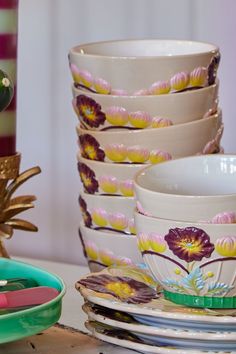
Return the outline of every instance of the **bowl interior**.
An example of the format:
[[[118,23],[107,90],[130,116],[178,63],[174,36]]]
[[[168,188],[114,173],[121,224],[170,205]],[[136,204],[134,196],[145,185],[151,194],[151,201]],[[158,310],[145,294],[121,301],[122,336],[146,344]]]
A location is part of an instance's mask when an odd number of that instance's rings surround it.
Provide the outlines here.
[[[189,55],[205,53],[216,51],[217,49],[214,45],[206,43],[192,41],[172,40],[127,40],[125,41],[111,41],[94,43],[81,45],[76,47],[72,49],[72,52],[77,53],[84,55],[88,55],[120,57],[159,57],[168,56],[166,57],[185,55]]]
[[[197,156],[174,160],[149,167],[137,174],[136,179],[137,185],[145,189],[155,192],[176,195],[208,196],[221,195],[236,194],[236,155],[206,155],[204,156]]]

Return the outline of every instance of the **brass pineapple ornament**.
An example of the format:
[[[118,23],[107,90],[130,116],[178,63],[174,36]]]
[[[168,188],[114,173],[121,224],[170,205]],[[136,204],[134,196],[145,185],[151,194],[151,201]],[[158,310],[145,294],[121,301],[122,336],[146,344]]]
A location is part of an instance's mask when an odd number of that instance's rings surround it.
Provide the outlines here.
[[[9,255],[4,245],[4,240],[12,237],[14,229],[29,231],[38,231],[37,227],[28,221],[21,219],[15,217],[19,214],[34,207],[33,203],[36,199],[36,197],[32,195],[17,196],[13,198],[13,195],[18,188],[30,178],[40,173],[41,169],[38,167],[34,167],[20,174],[19,173],[21,155],[17,153],[17,154],[10,156],[0,157],[0,257],[5,257],[9,258]],[[0,70],[0,112],[7,108],[13,97],[14,91],[14,87],[12,82],[6,73]]]

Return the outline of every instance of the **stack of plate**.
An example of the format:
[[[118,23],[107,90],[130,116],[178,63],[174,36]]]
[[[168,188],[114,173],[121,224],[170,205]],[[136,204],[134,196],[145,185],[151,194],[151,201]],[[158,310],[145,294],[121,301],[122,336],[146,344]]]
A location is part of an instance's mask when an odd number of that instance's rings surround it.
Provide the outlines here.
[[[185,354],[192,353],[196,354],[203,353],[236,353],[236,309],[228,310],[213,310],[184,307],[170,302],[162,297],[152,296],[157,291],[153,291],[156,285],[142,269],[127,267],[114,267],[81,279],[77,282],[76,287],[84,298],[85,302],[83,309],[88,316],[87,327],[95,337],[105,341],[141,352],[150,353],[166,353]]]

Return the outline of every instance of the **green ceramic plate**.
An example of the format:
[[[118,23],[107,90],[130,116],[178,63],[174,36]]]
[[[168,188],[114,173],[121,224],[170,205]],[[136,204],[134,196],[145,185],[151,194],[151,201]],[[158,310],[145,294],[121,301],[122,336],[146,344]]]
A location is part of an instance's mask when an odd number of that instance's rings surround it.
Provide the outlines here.
[[[52,287],[57,289],[60,293],[55,299],[42,305],[23,310],[16,312],[5,314],[0,312],[0,343],[4,343],[13,341],[36,334],[50,327],[57,322],[61,315],[62,299],[65,293],[65,286],[62,280],[58,277],[46,271],[28,264],[12,260],[0,258],[0,279],[20,277],[24,277],[33,278],[37,281],[39,285]]]

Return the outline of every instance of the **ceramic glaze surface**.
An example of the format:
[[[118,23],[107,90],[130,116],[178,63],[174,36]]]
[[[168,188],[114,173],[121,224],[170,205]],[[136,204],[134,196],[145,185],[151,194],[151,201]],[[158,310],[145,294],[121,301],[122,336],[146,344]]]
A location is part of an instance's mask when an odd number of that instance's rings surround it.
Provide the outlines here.
[[[236,167],[236,159],[235,155],[227,155],[215,154],[209,155],[189,157],[156,165],[146,169],[137,174],[134,180],[135,192],[138,201],[146,213],[155,217],[166,219],[192,221],[209,221],[219,213],[230,212],[234,212],[236,203],[236,189],[235,185]]]
[[[131,234],[135,233],[133,216],[134,216],[135,201],[133,197],[127,197],[125,198],[117,196],[114,198],[111,196],[95,196],[87,193],[81,192],[79,199],[79,203],[84,221],[85,225],[96,230],[116,230],[122,233],[127,234]]]
[[[206,80],[208,85],[214,83],[220,59],[219,51],[217,47],[213,45],[204,43],[187,41],[149,40],[131,40],[127,41],[115,41],[95,43],[78,46],[71,49],[69,53],[69,58],[70,66],[76,66],[76,71],[72,69],[72,74],[74,77],[80,77],[80,82],[86,87],[95,87],[94,83],[99,82],[99,91],[108,95],[111,91],[126,90],[129,94],[138,90],[144,92],[157,82],[161,82],[160,89],[165,89],[162,93],[166,93],[166,86],[163,83],[178,75],[177,84],[174,88],[178,89],[183,88],[190,82],[191,84],[202,83],[202,78],[199,82],[199,72],[203,73],[207,71]],[[187,73],[188,80],[182,80],[183,73]],[[199,68],[204,68],[204,70],[199,71]]]
[[[146,57],[155,56],[163,56],[167,57],[171,56],[196,54],[208,52],[213,52],[216,50],[216,46],[206,43],[187,41],[164,40],[128,40],[124,41],[111,41],[96,43],[86,44],[78,46],[74,50],[83,55],[97,55],[119,57],[133,57],[148,56]]]
[[[214,139],[221,124],[221,112],[206,118],[194,122],[156,129],[147,129],[131,131],[118,131],[114,132],[108,131],[104,132],[98,131],[88,131],[77,126],[77,131],[82,156],[88,159],[100,161],[139,163],[149,163],[152,161],[151,156],[157,152],[164,154],[163,161],[175,158],[187,156],[202,153],[206,145],[210,140]]]
[[[102,164],[98,161],[89,160],[84,158],[78,153],[77,157],[78,163],[78,170],[85,192],[91,194],[113,195],[117,195],[126,197],[130,197],[134,196],[133,180],[134,176],[143,166],[142,164],[122,164],[122,169],[120,164],[114,164],[103,162]]]
[[[89,303],[84,303],[83,308],[84,312],[87,314],[90,321],[95,321],[106,324],[111,326],[129,331],[137,335],[140,334],[145,334],[151,336],[151,339],[162,340],[167,338],[173,340],[188,340],[209,342],[207,344],[211,347],[213,341],[223,346],[227,341],[232,345],[236,346],[235,332],[223,331],[204,330],[203,328],[198,330],[187,327],[183,329],[179,328],[177,320],[175,329],[173,320],[171,324],[165,326],[164,324],[156,323],[152,325],[147,319],[147,325],[141,324],[143,320],[139,322],[137,321],[131,316],[126,313],[115,311]]]
[[[74,100],[74,107],[79,119],[88,129],[93,130],[114,129],[114,127],[119,126],[127,129],[133,126],[129,123],[128,112],[134,112],[139,111],[148,112],[151,117],[161,117],[165,119],[170,119],[175,124],[184,123],[200,119],[211,110],[215,110],[217,108],[218,100],[218,91],[219,83],[215,84],[201,89],[188,91],[180,93],[177,95],[156,95],[144,96],[140,95],[132,96],[124,96],[106,95],[94,93],[87,90],[78,88],[74,84],[72,87],[73,95],[74,99],[79,96],[87,96],[85,100]],[[102,119],[96,119],[94,123],[86,122],[86,116],[84,111],[80,111],[85,107],[81,105],[83,101],[87,104],[87,108],[95,112],[102,111],[106,116],[106,120]],[[113,107],[113,116],[108,114],[111,110]],[[114,114],[114,108],[116,108],[116,112],[121,114]]]
[[[108,266],[115,265],[122,265],[139,264],[143,262],[141,255],[138,250],[137,244],[137,240],[135,235],[127,234],[118,231],[100,230],[94,230],[84,226],[82,222],[80,225],[80,235],[84,252],[86,256],[91,271],[95,271],[100,270]]]
[[[191,296],[203,297],[196,306],[206,305],[207,301],[209,301],[208,307],[217,307],[217,302],[215,298],[219,299],[219,308],[226,306],[227,298],[231,298],[236,296],[236,275],[235,271],[236,259],[236,223],[232,224],[198,224],[153,218],[135,213],[135,223],[138,235],[138,244],[144,260],[152,273],[165,289],[173,293],[179,294],[176,298],[185,299],[185,304],[188,304],[188,297]],[[236,307],[233,303],[228,307]]]
[[[133,316],[140,322],[153,326],[167,326],[173,328],[190,328],[194,330],[221,331],[235,331],[236,317],[235,309],[218,309],[196,308],[181,306],[164,299],[162,295],[160,286],[151,278],[149,273],[139,267],[125,267],[116,266],[105,269],[104,271],[95,274],[99,276],[108,274],[109,276],[120,277],[118,281],[124,284],[129,283],[133,288],[132,279],[144,283],[153,289],[155,288],[159,296],[149,301],[140,301],[137,303],[127,303],[125,298],[121,298],[117,297],[117,291],[114,287],[113,293],[104,292],[104,285],[100,286],[102,282],[98,282],[96,278],[92,281],[87,282],[87,287],[81,284],[81,280],[85,280],[91,276],[91,274],[81,279],[76,283],[76,287],[85,299],[85,300],[97,305],[110,309],[127,313]],[[89,284],[93,284],[92,289]],[[112,278],[109,279],[112,283]]]
[[[111,327],[103,327],[100,323],[96,322],[87,322],[86,325],[87,329],[91,331],[94,336],[99,339],[110,343],[131,349],[137,350],[144,353],[155,353],[168,354],[172,353],[179,354],[198,354],[205,353],[214,354],[212,353],[222,354],[226,353],[225,350],[217,349],[213,350],[205,349],[200,350],[196,349],[192,349],[180,347],[163,345],[160,343],[157,345],[149,344],[143,341],[140,342],[138,338],[131,334],[121,330],[118,334],[116,329]],[[227,350],[227,354],[235,354],[236,352],[235,350]]]

